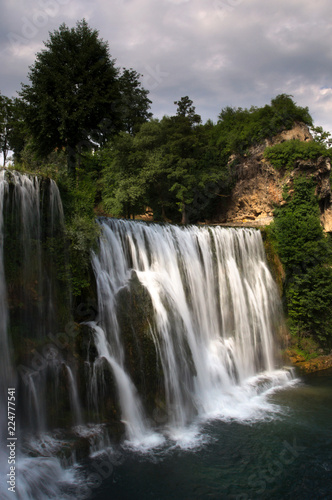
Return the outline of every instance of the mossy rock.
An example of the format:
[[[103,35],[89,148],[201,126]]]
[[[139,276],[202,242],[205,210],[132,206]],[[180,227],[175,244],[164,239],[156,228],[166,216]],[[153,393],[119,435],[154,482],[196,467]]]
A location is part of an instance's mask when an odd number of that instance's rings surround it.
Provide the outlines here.
[[[154,312],[151,298],[147,290],[140,282],[134,271],[127,287],[123,288],[118,292],[117,301],[117,316],[123,342],[125,353],[125,365],[138,391],[141,396],[145,407],[150,414],[153,411],[156,399],[165,400],[162,367],[156,348],[152,333],[154,326]]]

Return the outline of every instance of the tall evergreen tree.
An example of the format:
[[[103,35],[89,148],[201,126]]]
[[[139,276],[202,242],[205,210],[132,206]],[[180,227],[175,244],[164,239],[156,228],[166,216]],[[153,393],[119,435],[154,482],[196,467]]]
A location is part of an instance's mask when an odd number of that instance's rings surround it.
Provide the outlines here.
[[[86,151],[104,144],[110,136],[124,128],[122,96],[135,91],[139,84],[136,78],[130,81],[125,92],[121,89],[121,80],[118,69],[110,55],[108,43],[99,38],[98,31],[90,28],[84,19],[77,23],[76,27],[69,29],[64,23],[50,35],[50,39],[44,44],[46,48],[37,54],[35,63],[31,66],[29,75],[30,85],[22,85],[21,96],[27,107],[27,121],[33,138],[36,151],[42,156],[46,156],[55,149],[66,151],[70,173],[75,173],[77,156]],[[143,106],[149,107],[149,102],[144,101]]]
[[[123,130],[133,135],[138,131],[141,125],[152,117],[152,113],[148,111],[152,102],[148,98],[149,91],[143,88],[139,79],[143,75],[141,75],[131,68],[129,70],[124,67],[122,73],[119,79],[121,98],[121,117]]]

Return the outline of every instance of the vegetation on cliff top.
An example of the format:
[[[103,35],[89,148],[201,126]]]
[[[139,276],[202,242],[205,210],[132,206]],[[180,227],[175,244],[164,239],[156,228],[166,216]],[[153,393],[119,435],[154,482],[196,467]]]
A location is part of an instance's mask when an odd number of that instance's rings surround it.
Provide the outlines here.
[[[320,156],[327,157],[331,156],[331,152],[325,145],[315,141],[304,142],[299,140],[291,140],[282,142],[270,147],[267,147],[264,151],[264,157],[275,167],[280,170],[284,169],[289,170],[293,169],[297,160],[317,160]]]

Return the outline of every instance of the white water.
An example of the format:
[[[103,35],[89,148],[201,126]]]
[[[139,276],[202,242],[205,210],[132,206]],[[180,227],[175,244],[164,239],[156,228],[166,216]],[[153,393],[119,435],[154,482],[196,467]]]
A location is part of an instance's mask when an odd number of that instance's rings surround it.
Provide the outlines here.
[[[8,192],[8,183],[5,177],[5,172],[0,170],[0,389],[2,394],[6,391],[10,382],[12,378],[12,372],[10,350],[9,342],[7,334],[8,322],[8,311],[6,285],[4,266],[4,257],[3,253],[4,239],[4,230],[3,226],[4,222],[4,206],[6,193]],[[5,405],[1,403],[1,415],[0,424],[3,422],[2,409]]]
[[[127,426],[128,434],[129,439],[140,438],[147,432],[142,417],[142,411],[139,400],[136,394],[136,390],[130,379],[123,368],[111,353],[113,351],[107,341],[103,330],[99,327],[90,323],[90,325],[95,329],[95,342],[99,356],[105,358],[113,371],[118,385],[120,402],[122,409],[122,417]]]
[[[75,424],[79,425],[83,423],[83,419],[81,407],[77,389],[77,384],[72,371],[69,365],[65,364],[66,369],[68,374],[68,378],[70,391],[70,401],[72,412],[74,416]]]
[[[12,347],[8,334],[10,323],[7,295],[7,290],[11,283],[7,283],[4,268],[4,245],[7,238],[15,241],[22,255],[21,274],[18,278],[21,284],[29,284],[26,291],[21,292],[22,296],[15,295],[14,300],[24,302],[22,310],[22,324],[29,329],[27,318],[31,322],[24,299],[32,299],[36,296],[41,297],[37,311],[33,318],[33,334],[41,336],[48,332],[47,328],[51,323],[54,315],[51,279],[47,276],[46,267],[43,263],[41,209],[44,205],[47,216],[45,231],[49,237],[55,236],[56,225],[63,225],[63,211],[59,192],[55,182],[51,180],[46,191],[41,190],[41,181],[35,176],[23,175],[13,171],[1,170],[0,175],[0,393],[0,440],[1,444],[0,455],[0,499],[13,498],[35,500],[51,498],[65,499],[75,476],[74,471],[65,471],[57,458],[50,453],[46,456],[32,458],[24,455],[21,449],[25,442],[20,423],[36,433],[47,428],[45,397],[45,381],[47,374],[48,363],[44,359],[44,365],[27,366],[19,385],[18,376],[13,365]],[[9,492],[7,483],[9,470],[7,442],[7,387],[16,388],[16,410],[20,409],[22,421],[16,411],[16,433],[17,437],[16,458],[16,493]],[[80,423],[81,417],[76,384],[71,368],[66,365],[68,377],[69,395],[75,423]],[[39,433],[40,449],[35,451],[41,455],[46,453],[45,441]],[[16,229],[16,234],[5,233],[5,224],[9,220]],[[54,371],[55,381],[61,366],[61,361]],[[33,287],[30,283],[36,284],[36,295]],[[24,337],[24,327],[20,333]]]
[[[274,408],[268,404],[265,397],[270,389],[284,386],[290,379],[288,372],[276,369],[274,336],[281,320],[280,303],[276,286],[267,267],[260,232],[255,230],[164,226],[109,219],[101,222],[100,254],[93,256],[93,265],[97,282],[99,302],[99,326],[94,326],[98,356],[106,358],[117,380],[123,419],[127,427],[128,439],[139,440],[148,432],[145,414],[137,392],[124,367],[125,354],[117,318],[117,294],[124,287],[129,286],[133,270],[150,295],[154,311],[151,334],[163,371],[165,391],[168,435],[176,439],[195,418],[232,418],[253,420],[267,411],[273,412]]]

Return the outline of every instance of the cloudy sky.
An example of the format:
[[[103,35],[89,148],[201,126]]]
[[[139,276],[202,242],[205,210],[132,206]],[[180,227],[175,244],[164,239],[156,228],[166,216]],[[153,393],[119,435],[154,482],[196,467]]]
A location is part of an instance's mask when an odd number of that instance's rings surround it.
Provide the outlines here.
[[[15,96],[22,82],[27,82],[28,67],[34,62],[36,53],[42,49],[50,31],[57,29],[64,21],[70,28],[84,17],[91,27],[98,30],[101,38],[109,42],[110,53],[120,67],[131,67],[143,74],[143,84],[150,92],[150,98],[153,102],[152,110],[155,117],[175,114],[176,108],[172,102],[188,94],[205,122],[209,117],[216,122],[220,110],[226,106],[245,107],[264,105],[279,93],[291,94],[298,105],[308,106],[315,123],[332,132],[332,5],[330,0],[280,0],[272,2],[263,0],[2,0],[0,27],[0,92],[8,96]]]

